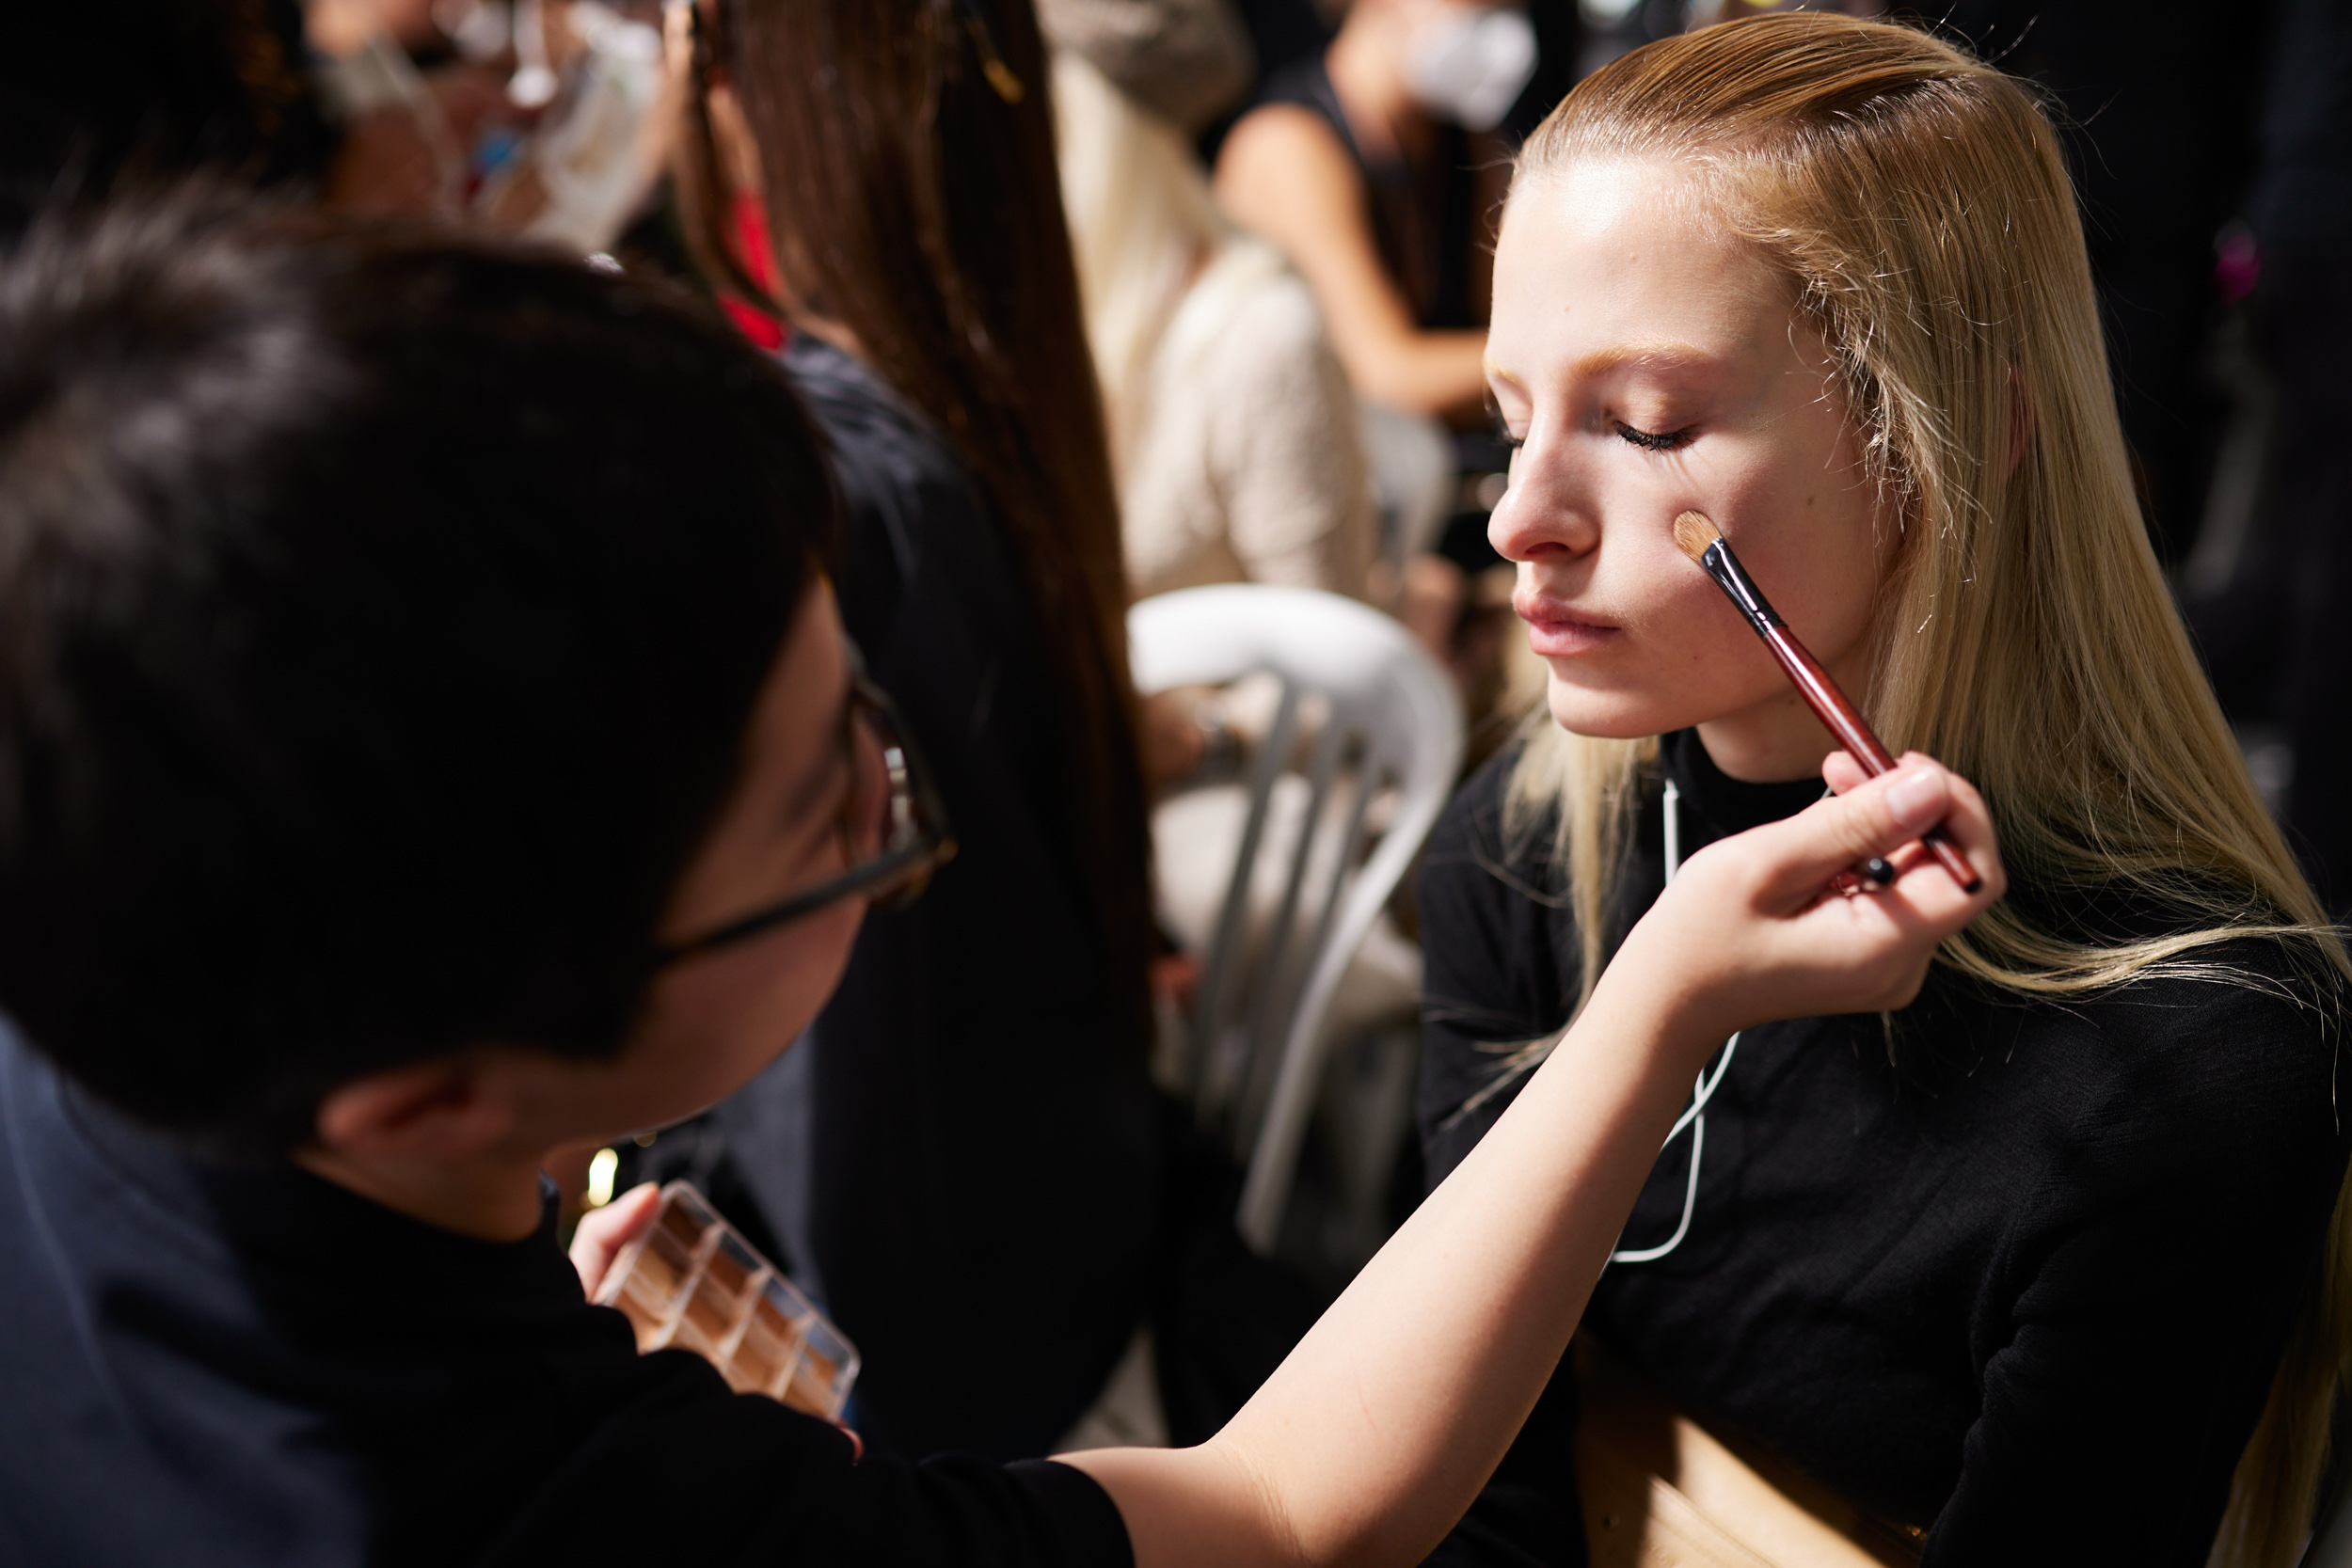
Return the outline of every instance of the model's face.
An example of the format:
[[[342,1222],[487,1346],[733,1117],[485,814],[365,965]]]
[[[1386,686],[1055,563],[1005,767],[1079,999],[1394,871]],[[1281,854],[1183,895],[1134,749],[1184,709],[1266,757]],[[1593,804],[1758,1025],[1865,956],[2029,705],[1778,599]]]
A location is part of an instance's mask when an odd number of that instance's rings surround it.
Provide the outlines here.
[[[863,726],[844,726],[850,674],[831,589],[820,584],[812,590],[753,710],[741,777],[675,890],[658,936],[664,944],[682,942],[835,876],[846,868],[845,809],[880,833],[881,760]],[[621,1054],[609,1063],[569,1066],[570,1090],[582,1098],[564,1110],[571,1125],[611,1136],[675,1122],[715,1102],[752,1078],[794,1041],[815,1018],[840,980],[864,913],[864,899],[849,898],[748,939],[677,959],[656,977],[641,1022]]]
[[[1813,772],[1832,744],[1743,619],[1671,537],[1675,515],[1693,508],[1713,520],[1800,639],[1858,701],[1868,671],[1870,612],[1897,536],[1866,476],[1823,342],[1798,315],[1785,284],[1685,197],[1689,176],[1668,163],[1576,164],[1515,189],[1499,240],[1487,356],[1488,383],[1516,451],[1509,488],[1488,525],[1493,545],[1518,567],[1514,605],[1549,670],[1549,703],[1556,721],[1576,733],[1623,739],[1696,725],[1714,760],[1737,778],[1795,778]]]

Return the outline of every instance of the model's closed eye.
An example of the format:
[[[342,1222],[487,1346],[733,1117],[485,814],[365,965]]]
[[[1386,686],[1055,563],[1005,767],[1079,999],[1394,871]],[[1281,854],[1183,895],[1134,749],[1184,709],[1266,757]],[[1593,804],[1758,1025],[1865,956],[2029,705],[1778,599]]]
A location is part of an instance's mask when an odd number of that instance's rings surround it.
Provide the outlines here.
[[[1614,421],[1614,430],[1620,437],[1630,444],[1650,451],[1663,451],[1676,450],[1688,444],[1696,429],[1693,425],[1662,432],[1645,431],[1621,421]]]

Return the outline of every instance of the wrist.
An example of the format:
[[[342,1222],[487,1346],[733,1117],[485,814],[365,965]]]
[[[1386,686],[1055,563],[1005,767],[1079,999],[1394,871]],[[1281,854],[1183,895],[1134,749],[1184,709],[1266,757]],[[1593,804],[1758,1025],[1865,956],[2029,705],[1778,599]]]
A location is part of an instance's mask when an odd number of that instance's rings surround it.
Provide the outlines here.
[[[1695,1073],[1740,1025],[1719,997],[1720,987],[1698,983],[1666,954],[1656,953],[1645,928],[1638,926],[1603,973],[1584,1011],[1584,1017],[1608,1019],[1610,1030],[1655,1057],[1662,1067]]]

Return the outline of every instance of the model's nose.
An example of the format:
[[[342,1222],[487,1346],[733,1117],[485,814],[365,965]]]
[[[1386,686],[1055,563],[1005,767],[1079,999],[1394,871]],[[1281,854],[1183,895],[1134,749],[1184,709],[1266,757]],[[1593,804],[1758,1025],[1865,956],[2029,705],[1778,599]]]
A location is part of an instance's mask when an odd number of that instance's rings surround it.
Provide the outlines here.
[[[1573,439],[1534,434],[1514,456],[1508,489],[1488,517],[1489,541],[1500,554],[1513,562],[1531,562],[1550,554],[1585,552],[1598,542],[1597,512],[1577,461]]]

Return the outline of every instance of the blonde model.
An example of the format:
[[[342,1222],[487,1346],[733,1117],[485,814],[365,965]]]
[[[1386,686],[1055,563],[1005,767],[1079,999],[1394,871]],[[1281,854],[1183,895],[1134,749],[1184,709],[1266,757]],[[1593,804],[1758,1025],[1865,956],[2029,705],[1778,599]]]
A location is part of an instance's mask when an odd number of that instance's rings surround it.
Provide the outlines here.
[[[2135,506],[2073,196],[2048,123],[2016,83],[1917,32],[1803,13],[1745,21],[1651,44],[1587,79],[1526,144],[1501,235],[1486,379],[1518,451],[1490,537],[1519,571],[1516,605],[1549,671],[1548,721],[1467,788],[1434,842],[1422,891],[1432,1042],[1422,1103],[1433,1178],[1453,1168],[1591,987],[1678,856],[1818,797],[1830,739],[1671,531],[1685,507],[1713,518],[1802,638],[1894,746],[1932,752],[1979,784],[1998,826],[2013,883],[2009,898],[1944,947],[1922,998],[1899,1012],[1785,1022],[1735,1039],[1661,1155],[1585,1321],[1596,1337],[1695,1414],[1748,1434],[1946,1562],[2204,1561],[2289,1562],[2307,1530],[2343,1341],[2338,1204],[2347,1141],[2335,1101],[2337,996],[2346,959],[2254,794],[2173,611]],[[1576,1539],[1568,1469],[1509,1465],[1490,1528]],[[1562,1442],[1570,1421],[1539,1418],[1524,1443]]]

